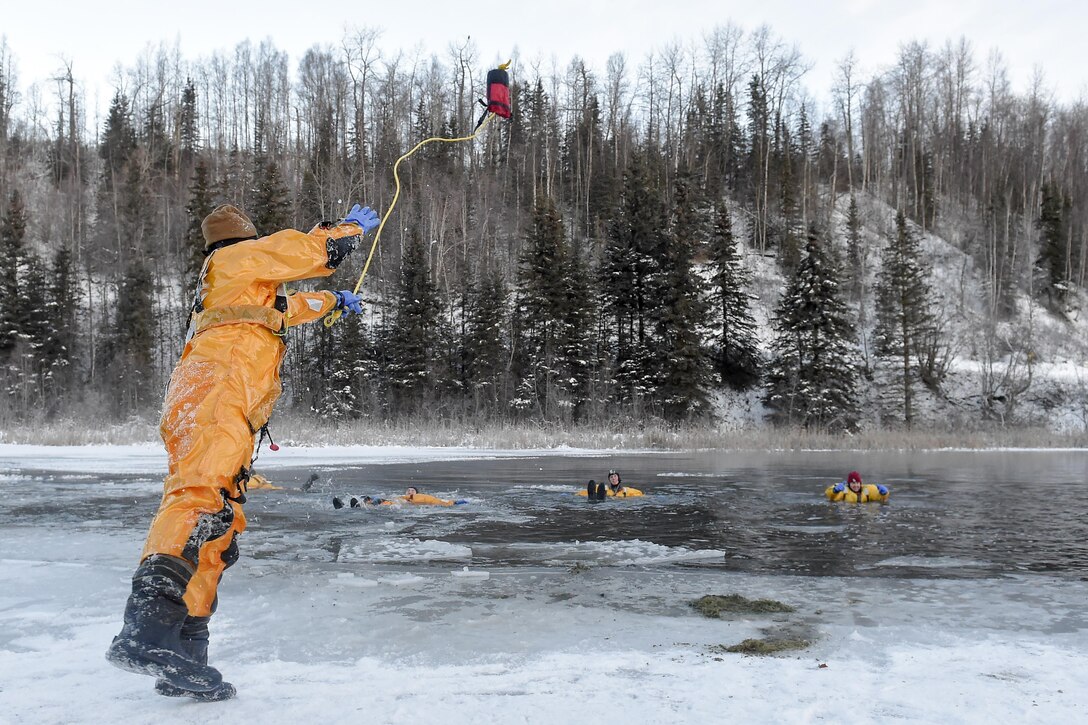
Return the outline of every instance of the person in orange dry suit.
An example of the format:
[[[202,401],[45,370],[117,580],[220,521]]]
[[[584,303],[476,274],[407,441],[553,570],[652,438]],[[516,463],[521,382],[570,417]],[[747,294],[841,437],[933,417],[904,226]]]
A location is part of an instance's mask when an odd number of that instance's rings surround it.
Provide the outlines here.
[[[364,496],[361,500],[355,497],[349,499],[350,508],[359,508],[373,506],[394,506],[404,503],[416,505],[427,505],[448,507],[467,504],[468,500],[452,500],[442,499],[419,491],[418,487],[411,486],[406,489],[405,494],[391,499],[385,499],[368,496]],[[345,504],[340,498],[334,496],[332,500],[334,509],[344,508]]]
[[[285,352],[285,333],[291,327],[318,319],[334,309],[361,314],[361,299],[351,291],[287,292],[284,283],[330,275],[356,246],[361,236],[378,225],[377,214],[358,205],[339,223],[322,223],[307,234],[289,228],[261,238],[243,211],[226,204],[215,209],[202,223],[206,258],[200,276],[183,353],[168,386],[160,427],[169,462],[161,505],[152,522],[124,614],[124,626],[107,651],[107,660],[125,670],[157,676],[156,691],[164,695],[218,701],[234,696],[235,688],[207,663],[208,622],[217,605],[216,589],[224,571],[238,559],[237,537],[245,528],[243,509],[255,434],[265,427],[281,389],[279,368]]]

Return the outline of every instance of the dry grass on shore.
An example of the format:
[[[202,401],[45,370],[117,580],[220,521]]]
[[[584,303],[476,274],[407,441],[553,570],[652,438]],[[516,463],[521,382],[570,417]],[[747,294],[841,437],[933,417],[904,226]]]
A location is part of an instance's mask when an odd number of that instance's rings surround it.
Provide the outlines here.
[[[619,431],[597,426],[562,427],[529,423],[479,425],[433,421],[394,424],[363,421],[329,424],[297,416],[276,416],[271,429],[277,441],[297,446],[369,445],[452,446],[492,449],[550,449],[557,448],[682,450],[687,449],[778,450],[906,450],[1014,448],[1088,448],[1088,431],[1060,433],[1038,428],[1001,428],[973,430],[870,430],[851,435],[834,434],[797,429],[755,428],[724,430],[708,426],[679,427],[650,424]],[[121,424],[104,425],[82,420],[67,420],[45,423],[0,425],[0,442],[47,445],[110,445],[159,442],[156,422],[135,418]]]

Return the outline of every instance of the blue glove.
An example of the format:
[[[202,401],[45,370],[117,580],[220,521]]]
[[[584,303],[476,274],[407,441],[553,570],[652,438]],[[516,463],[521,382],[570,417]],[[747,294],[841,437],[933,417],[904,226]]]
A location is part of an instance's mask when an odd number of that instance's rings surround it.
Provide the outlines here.
[[[834,486],[833,491],[836,493],[840,493],[845,490],[846,486],[844,482],[839,482]]]
[[[348,214],[343,218],[343,222],[352,222],[358,224],[362,229],[364,234],[378,227],[380,222],[377,212],[373,211],[368,207],[360,207],[359,204],[355,204]]]
[[[888,495],[888,488],[882,485],[878,485],[877,488],[878,492],[882,495]]]
[[[453,505],[464,505],[469,504],[469,500],[455,500]]]
[[[362,314],[362,297],[349,290],[334,291],[333,293],[337,301],[334,309],[356,314]]]

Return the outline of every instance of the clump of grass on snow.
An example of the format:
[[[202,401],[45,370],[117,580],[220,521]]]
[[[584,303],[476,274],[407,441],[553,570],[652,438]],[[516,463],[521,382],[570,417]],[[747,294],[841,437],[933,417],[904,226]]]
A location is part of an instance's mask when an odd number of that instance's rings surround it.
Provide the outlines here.
[[[796,638],[776,639],[772,638],[758,639],[751,638],[730,646],[718,645],[711,647],[711,651],[757,655],[767,655],[785,651],[801,650],[807,648],[811,643],[807,640]]]
[[[768,599],[749,599],[738,594],[727,595],[706,595],[689,603],[691,606],[705,616],[712,618],[720,618],[722,614],[786,613],[795,611],[794,607],[776,600]]]

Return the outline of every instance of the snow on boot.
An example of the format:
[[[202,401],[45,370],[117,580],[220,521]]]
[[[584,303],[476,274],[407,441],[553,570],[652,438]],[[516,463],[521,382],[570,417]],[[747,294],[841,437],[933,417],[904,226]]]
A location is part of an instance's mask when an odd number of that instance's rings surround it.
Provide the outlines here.
[[[206,665],[209,639],[208,624],[210,617],[190,617],[185,619],[180,632],[180,641],[183,649],[191,659],[202,665]],[[236,689],[231,683],[224,681],[215,689],[204,691],[197,691],[176,687],[164,678],[158,678],[155,683],[155,690],[158,694],[169,697],[188,697],[201,701],[221,701],[233,698],[236,694]]]
[[[192,659],[182,646],[180,632],[188,612],[182,597],[193,573],[191,565],[183,559],[158,554],[148,557],[134,573],[132,591],[125,608],[123,629],[113,640],[105,656],[111,664],[131,672],[160,677],[177,688],[202,692],[214,690],[223,684],[221,674],[213,668]]]

